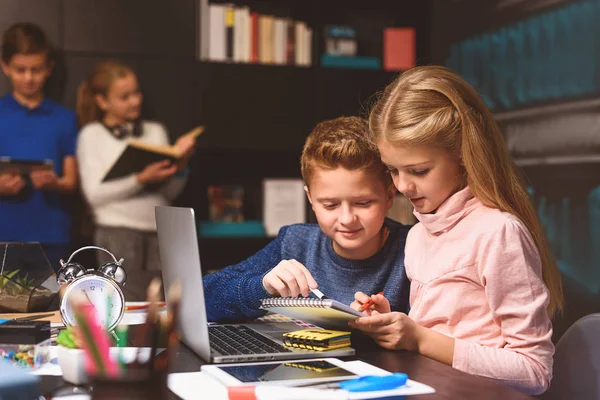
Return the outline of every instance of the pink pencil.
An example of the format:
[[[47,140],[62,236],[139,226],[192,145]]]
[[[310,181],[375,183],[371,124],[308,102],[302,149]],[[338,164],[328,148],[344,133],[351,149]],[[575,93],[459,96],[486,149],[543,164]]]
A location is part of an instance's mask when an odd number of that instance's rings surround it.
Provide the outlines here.
[[[85,302],[76,302],[75,307],[76,318],[81,336],[86,356],[85,359],[86,371],[91,375],[105,375],[111,377],[116,377],[119,373],[119,369],[117,363],[110,358],[110,340],[106,331],[104,330],[99,322],[95,308],[91,305]]]

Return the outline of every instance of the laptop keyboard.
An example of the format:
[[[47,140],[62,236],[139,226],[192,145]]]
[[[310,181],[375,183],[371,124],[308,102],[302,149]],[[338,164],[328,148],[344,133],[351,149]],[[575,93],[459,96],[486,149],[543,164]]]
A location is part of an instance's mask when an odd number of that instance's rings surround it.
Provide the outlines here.
[[[243,325],[226,325],[220,326],[209,326],[209,338],[211,347],[223,355],[265,354],[274,353],[291,352],[290,350],[276,342],[267,338],[255,331]]]

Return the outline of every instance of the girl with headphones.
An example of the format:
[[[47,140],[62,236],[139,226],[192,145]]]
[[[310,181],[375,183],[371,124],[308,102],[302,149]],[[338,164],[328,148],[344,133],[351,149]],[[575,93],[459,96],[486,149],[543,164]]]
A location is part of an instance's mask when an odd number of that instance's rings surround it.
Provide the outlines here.
[[[79,167],[83,193],[91,209],[96,225],[94,237],[95,244],[122,255],[126,261],[129,280],[126,292],[127,300],[145,300],[145,290],[152,277],[160,273],[160,268],[154,211],[155,206],[167,204],[181,192],[186,182],[187,165],[194,150],[194,139],[181,137],[175,144],[184,155],[178,164],[165,160],[150,164],[141,171],[122,178],[102,182],[104,175],[124,151],[128,141],[134,138],[158,145],[170,144],[166,129],[160,124],[140,119],[142,95],[139,89],[137,77],[132,69],[117,61],[108,60],[97,64],[88,78],[81,83],[77,95],[77,112],[82,128],[79,135],[76,153]],[[104,262],[103,254],[99,254],[99,263]]]

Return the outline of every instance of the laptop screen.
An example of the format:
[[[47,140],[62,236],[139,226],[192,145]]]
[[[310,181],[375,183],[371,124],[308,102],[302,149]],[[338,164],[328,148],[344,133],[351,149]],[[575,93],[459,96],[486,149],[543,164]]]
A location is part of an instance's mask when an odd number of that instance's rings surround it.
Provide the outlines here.
[[[155,210],[163,285],[166,294],[171,284],[179,280],[182,286],[182,295],[180,307],[179,328],[181,333],[182,341],[206,361],[210,361],[210,347],[202,277],[197,233],[194,210],[190,208],[163,206],[157,206]]]

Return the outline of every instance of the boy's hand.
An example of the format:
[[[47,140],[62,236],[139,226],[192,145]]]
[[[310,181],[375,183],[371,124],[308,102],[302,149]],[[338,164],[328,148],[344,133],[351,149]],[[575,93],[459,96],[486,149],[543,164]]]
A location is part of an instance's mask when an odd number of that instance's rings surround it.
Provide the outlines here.
[[[296,297],[301,294],[306,298],[309,294],[310,288],[317,288],[318,286],[308,269],[298,261],[293,259],[282,261],[268,273],[263,277],[263,286],[271,296],[291,297]]]
[[[350,327],[360,330],[372,338],[379,345],[388,349],[417,351],[419,344],[419,332],[423,329],[404,313],[396,312],[381,314],[374,310],[370,316],[366,317],[361,317],[348,323]]]
[[[170,177],[177,172],[177,166],[173,164],[168,160],[163,160],[148,165],[140,172],[136,176],[139,183],[144,185],[153,183],[157,183],[161,182]]]
[[[377,294],[370,296],[362,292],[355,292],[355,301],[349,306],[357,311],[361,311],[368,315],[382,314],[391,312],[390,302],[381,294]],[[371,305],[367,308],[363,310],[361,309],[364,305],[370,301],[372,301]]]
[[[56,190],[58,187],[58,182],[59,178],[53,170],[35,170],[30,172],[30,177],[33,188],[37,190]]]
[[[0,195],[16,195],[22,190],[26,183],[22,176],[18,174],[9,173],[0,174]]]

